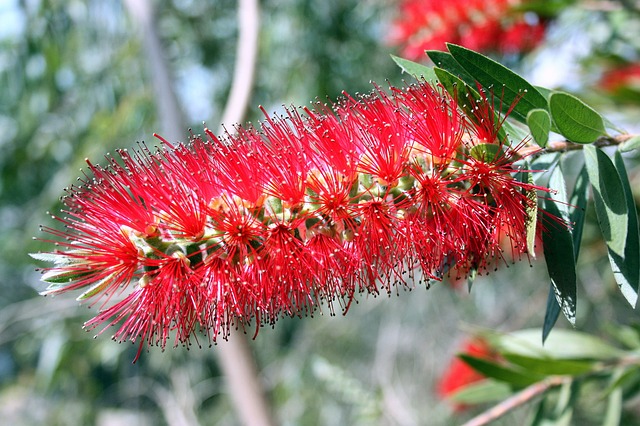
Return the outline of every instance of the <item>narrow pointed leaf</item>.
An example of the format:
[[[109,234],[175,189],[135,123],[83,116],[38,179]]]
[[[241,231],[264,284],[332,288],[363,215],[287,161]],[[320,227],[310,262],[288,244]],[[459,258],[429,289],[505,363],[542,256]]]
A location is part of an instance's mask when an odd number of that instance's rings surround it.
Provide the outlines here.
[[[452,97],[456,98],[460,107],[471,121],[477,122],[477,118],[474,114],[474,104],[484,102],[481,95],[471,86],[467,84],[462,80],[448,71],[434,66],[434,71],[438,80]],[[498,130],[498,138],[502,141],[508,142],[508,137],[504,126]],[[496,113],[496,122],[500,121],[497,111]]]
[[[455,76],[459,78],[471,87],[475,87],[476,83],[476,79],[467,72],[453,57],[450,53],[441,51],[429,50],[426,53],[428,57],[432,60],[436,67],[443,69]]]
[[[433,70],[433,67],[429,67],[406,59],[391,55],[393,61],[405,72],[413,76],[417,79],[425,78],[424,79],[429,82],[432,82],[438,80]]]
[[[542,375],[532,374],[528,371],[520,371],[500,365],[490,361],[464,354],[461,354],[457,356],[472,368],[486,377],[501,381],[509,384],[517,388],[525,387],[541,379]]]
[[[549,135],[551,128],[551,118],[548,112],[543,109],[533,109],[528,112],[526,119],[526,122],[530,129],[533,137],[537,144],[542,147],[545,147],[548,141]]]
[[[561,92],[553,92],[549,99],[549,109],[554,123],[561,134],[566,137],[568,141],[579,143],[590,143],[595,142],[598,138],[606,133],[603,118],[594,110],[579,99],[572,95]]]
[[[29,253],[29,256],[35,259],[40,261],[52,263],[56,263],[56,261],[62,256],[52,253]]]
[[[575,324],[577,287],[577,282],[572,233],[567,225],[570,221],[567,204],[567,197],[564,178],[559,164],[553,169],[549,182],[549,188],[557,192],[551,193],[544,199],[545,210],[557,219],[547,219],[545,225],[545,232],[543,232],[543,247],[547,268],[557,301],[563,313],[571,324]]]
[[[495,380],[487,379],[462,387],[450,396],[450,400],[457,403],[472,405],[500,401],[508,397],[513,394],[513,392],[508,384]]]
[[[114,274],[111,274],[90,287],[87,291],[83,292],[80,296],[78,296],[76,300],[81,301],[89,298],[101,292],[109,286],[113,281]]]
[[[544,320],[543,324],[542,333],[542,343],[544,344],[551,331],[555,325],[559,316],[561,310],[555,295],[555,292],[553,284],[550,284],[549,289]]]
[[[587,206],[589,182],[586,167],[582,167],[576,181],[572,195],[569,201],[569,216],[572,227],[572,234],[575,262],[577,263],[581,242],[584,225],[586,205]],[[557,321],[560,311],[560,307],[556,299],[553,284],[550,285],[542,333],[542,339],[543,345]]]
[[[66,284],[77,280],[81,278],[89,275],[93,273],[93,271],[88,270],[83,270],[76,271],[72,270],[54,270],[46,272],[42,277],[42,281],[52,284],[54,287],[58,288],[60,284]]]
[[[491,345],[496,347],[501,352],[541,358],[584,360],[604,360],[621,356],[624,352],[605,341],[593,335],[572,330],[562,329],[556,329],[549,337],[543,347],[540,341],[540,329],[525,329],[506,334],[492,335],[486,336]]]
[[[604,239],[607,245],[609,257],[615,279],[623,295],[632,306],[636,306],[638,293],[639,256],[638,221],[634,203],[625,168],[620,156],[615,165],[603,151],[593,146],[587,145],[584,150],[586,164],[593,190],[595,207],[599,225]]]
[[[607,405],[607,409],[604,420],[602,424],[604,426],[616,426],[620,424],[622,411],[623,395],[623,388],[619,386],[614,388],[613,388],[608,397]],[[618,367],[615,371],[611,378],[611,383],[616,383],[623,375],[624,371],[622,368]]]
[[[628,212],[627,231],[624,249],[624,256],[620,256],[609,250],[609,258],[615,279],[625,297],[634,308],[637,304],[639,285],[640,287],[640,237],[639,233],[637,212],[634,199],[625,165],[620,152],[616,151],[614,155],[614,165],[618,173],[623,189]]]
[[[586,167],[583,167],[577,177],[572,195],[569,201],[569,215],[572,226],[572,230],[574,251],[574,256],[577,263],[579,255],[585,219],[586,215],[585,214],[588,200],[589,182],[589,178]]]
[[[517,354],[503,353],[504,358],[511,363],[519,366],[529,371],[546,376],[553,375],[568,375],[577,376],[591,371],[594,367],[594,361],[584,360],[574,360],[556,359],[548,357],[535,357],[525,356]]]
[[[476,52],[454,44],[447,44],[449,51],[455,60],[476,80],[483,86],[494,91],[498,97],[502,96],[503,113],[518,99],[511,116],[526,124],[527,113],[533,109],[548,109],[547,101],[538,90],[524,79],[506,67]]]

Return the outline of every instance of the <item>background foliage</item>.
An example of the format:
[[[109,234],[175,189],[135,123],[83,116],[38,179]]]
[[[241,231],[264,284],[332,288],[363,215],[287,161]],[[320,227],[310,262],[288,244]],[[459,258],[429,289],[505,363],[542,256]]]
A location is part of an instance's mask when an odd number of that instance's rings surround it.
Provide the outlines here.
[[[151,134],[163,127],[157,121],[149,67],[142,52],[141,38],[122,4],[117,2],[44,0],[38,3],[14,0],[0,6],[0,86],[0,286],[0,414],[10,424],[193,424],[236,423],[212,349],[152,350],[131,366],[136,347],[111,343],[106,332],[95,340],[79,326],[92,314],[69,298],[42,299],[37,293],[45,288],[26,253],[40,250],[40,243],[31,240],[47,210],[55,210],[62,188],[73,182],[86,156],[97,162],[106,152],[144,140],[153,145]],[[252,344],[280,424],[422,424],[458,424],[467,413],[454,415],[451,406],[437,397],[434,386],[463,339],[476,326],[505,332],[543,325],[549,282],[544,263],[536,260],[531,266],[524,262],[477,281],[471,294],[444,283],[378,299],[360,300],[346,318],[321,314],[310,320],[282,320],[274,330],[264,330]],[[269,112],[286,104],[303,105],[317,97],[335,99],[343,91],[370,91],[369,81],[400,83],[404,77],[388,55],[400,50],[386,41],[398,4],[382,0],[354,1],[267,0],[263,2],[260,56],[252,105],[264,105]],[[561,86],[578,93],[628,132],[637,133],[640,98],[637,81],[614,89],[599,83],[611,70],[640,61],[640,25],[637,11],[625,9],[623,2],[563,2],[543,44],[527,56],[502,58],[539,84]],[[187,121],[199,133],[203,121],[215,128],[230,86],[237,33],[235,1],[220,0],[213,2],[156,1],[156,23]],[[580,304],[576,320],[577,329],[609,337],[624,324],[633,325],[638,317],[619,293],[609,269],[606,248],[599,235],[594,208],[589,207],[578,269]],[[626,156],[637,205],[640,201],[637,153]],[[602,409],[582,410],[580,424],[601,424]],[[640,406],[630,397],[624,407],[624,420],[640,416]],[[503,424],[534,417],[532,408],[523,408],[509,415]],[[260,119],[259,110],[252,108],[249,120]],[[572,170],[572,155],[567,155],[565,169]],[[559,327],[568,327],[567,321],[559,319]]]

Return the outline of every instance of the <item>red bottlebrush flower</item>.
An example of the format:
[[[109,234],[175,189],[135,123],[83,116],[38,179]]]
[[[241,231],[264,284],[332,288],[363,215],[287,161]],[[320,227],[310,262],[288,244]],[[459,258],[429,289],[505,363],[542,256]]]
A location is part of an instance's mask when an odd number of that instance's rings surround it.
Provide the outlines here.
[[[236,127],[237,133],[219,137],[205,129],[206,137],[193,136],[191,144],[175,146],[166,141],[153,153],[144,146],[132,153],[119,150],[120,162],[110,158],[105,168],[89,164],[89,173],[64,199],[65,208],[59,220],[65,229],[43,228],[56,240],[57,250],[34,257],[55,262],[42,278],[51,284],[46,294],[88,288],[81,298],[106,297],[97,316],[85,325],[92,328],[103,324],[120,326],[113,336],[117,341],[134,340],[163,347],[173,338],[176,344],[188,344],[196,329],[202,329],[212,343],[232,327],[272,324],[283,315],[295,316],[314,312],[322,302],[348,309],[356,292],[378,293],[381,288],[389,292],[409,276],[428,280],[486,272],[492,260],[503,259],[501,247],[507,237],[513,249],[523,247],[531,199],[522,194],[527,190],[543,189],[516,180],[518,153],[498,140],[493,100],[481,99],[475,107],[477,116],[466,120],[453,99],[444,89],[424,83],[346,99],[335,105],[319,105],[300,114],[290,109],[284,118],[267,117],[260,129]],[[120,300],[107,306],[114,293]]]
[[[483,375],[479,373],[458,357],[454,357],[447,366],[443,374],[437,384],[437,393],[441,398],[446,399],[454,394],[459,390],[469,385],[485,379]],[[484,340],[477,338],[473,338],[463,342],[461,349],[459,353],[470,356],[492,360],[496,360],[496,355]],[[457,404],[453,406],[457,410],[463,410],[465,406]]]
[[[458,44],[473,50],[506,54],[522,53],[532,50],[542,41],[546,28],[546,22],[530,12],[527,16],[518,8],[526,4],[527,0],[473,0],[445,2],[437,0],[402,0],[399,15],[392,28],[390,39],[392,43],[402,46],[402,55],[415,60],[422,58],[425,50],[443,50],[447,42]]]

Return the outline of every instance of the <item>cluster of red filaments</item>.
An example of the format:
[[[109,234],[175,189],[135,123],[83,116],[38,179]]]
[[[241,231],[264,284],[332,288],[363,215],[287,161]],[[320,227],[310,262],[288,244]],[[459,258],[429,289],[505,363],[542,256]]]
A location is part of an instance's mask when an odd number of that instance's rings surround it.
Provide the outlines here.
[[[323,303],[332,313],[336,303],[345,310],[357,292],[377,294],[406,282],[440,280],[445,276],[457,278],[494,269],[495,265],[527,253],[527,224],[535,218],[535,186],[516,178],[518,156],[514,149],[496,138],[497,130],[488,131],[487,123],[495,123],[495,113],[489,99],[475,105],[476,115],[468,120],[459,109],[456,100],[439,87],[424,83],[345,99],[334,105],[319,104],[313,109],[287,110],[284,116],[266,117],[259,129],[238,127],[235,133],[217,136],[205,129],[205,137],[194,136],[188,145],[172,145],[166,141],[153,153],[144,146],[134,152],[122,151],[104,167],[89,163],[89,172],[64,196],[63,230],[44,228],[55,237],[57,251],[39,256],[56,263],[45,271],[44,280],[50,282],[49,294],[84,288],[81,298],[101,300],[99,313],[86,326],[120,325],[113,338],[165,346],[169,338],[185,345],[199,328],[213,341],[238,326],[273,324],[279,317],[309,314]]]
[[[422,59],[425,50],[443,50],[447,42],[461,45],[473,50],[485,52],[495,52],[503,54],[513,54],[524,53],[533,49],[543,40],[546,29],[546,22],[532,12],[522,13],[521,8],[526,5],[527,0],[472,0],[458,1],[422,0],[403,0],[400,5],[399,15],[393,26],[390,38],[392,42],[403,46],[403,56],[412,59]]]

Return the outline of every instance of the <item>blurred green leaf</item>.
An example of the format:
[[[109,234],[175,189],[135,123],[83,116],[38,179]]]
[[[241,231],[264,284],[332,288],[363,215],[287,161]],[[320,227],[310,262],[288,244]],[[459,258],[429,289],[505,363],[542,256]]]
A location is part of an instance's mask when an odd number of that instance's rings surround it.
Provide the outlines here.
[[[618,426],[620,422],[622,410],[623,394],[622,386],[615,386],[608,395],[607,408],[602,426]],[[615,383],[622,377],[624,369],[621,368],[617,368],[611,378],[611,382]]]
[[[614,338],[626,347],[633,350],[640,349],[640,331],[637,326],[630,326],[618,324],[607,324],[605,327],[605,331]]]
[[[542,235],[543,247],[547,268],[553,287],[557,301],[562,311],[571,324],[575,324],[577,293],[577,282],[572,234],[568,226],[569,218],[567,203],[568,202],[563,174],[559,164],[552,171],[549,181],[549,188],[554,191],[544,198],[545,211],[553,217],[546,219],[545,230]]]
[[[589,334],[571,330],[557,329],[548,337],[544,345],[540,341],[540,329],[528,329],[506,334],[489,334],[487,337],[493,345],[497,347],[499,351],[528,357],[576,360],[603,360],[618,357],[624,352],[597,337]]]
[[[501,355],[508,361],[534,373],[547,376],[552,375],[580,375],[588,372],[592,370],[594,366],[594,361],[583,361],[558,359],[547,357],[533,357],[510,353],[502,353]]]
[[[486,143],[482,143],[473,146],[468,153],[471,157],[484,162],[493,162],[500,158],[504,158],[504,152],[501,146],[497,144]]]
[[[637,365],[629,367],[625,370],[617,370],[619,373],[614,380],[611,380],[605,392],[605,395],[608,395],[618,389],[623,390],[628,387],[636,385],[640,380],[640,369]]]
[[[563,384],[558,390],[554,390],[546,393],[545,397],[540,403],[535,416],[532,422],[532,426],[570,426],[573,415],[574,406],[578,396],[579,390],[579,384],[575,381],[571,381]]]
[[[561,92],[553,92],[549,99],[549,108],[553,121],[559,132],[571,142],[582,143],[591,143],[606,133],[603,118],[594,110],[579,99],[572,95]]]
[[[600,229],[607,245],[611,266],[617,283],[626,299],[632,306],[636,306],[638,291],[638,279],[640,260],[637,216],[625,168],[621,158],[615,165],[603,151],[591,145],[587,145],[584,150],[585,160],[593,191],[596,212]],[[622,179],[626,181],[624,185]]]
[[[542,147],[545,147],[548,141],[550,129],[551,129],[551,118],[548,112],[543,109],[533,109],[528,112],[526,119],[526,122],[530,129],[533,137],[537,144]]]
[[[625,142],[619,145],[619,150],[622,152],[630,152],[635,150],[640,149],[640,136],[635,136],[625,141]]]
[[[402,71],[414,76],[414,78],[418,79],[424,78],[428,82],[435,82],[437,79],[436,75],[434,72],[433,67],[429,67],[406,59],[391,55],[392,60],[402,69]]]
[[[507,383],[516,388],[520,388],[528,386],[543,378],[543,376],[537,374],[533,374],[529,371],[522,370],[522,371],[507,367],[485,359],[479,358],[466,354],[461,354],[457,356],[472,368],[486,377]]]
[[[513,393],[511,386],[503,382],[490,379],[480,381],[470,384],[461,388],[451,395],[450,399],[456,403],[473,405],[499,401],[512,395]]]
[[[533,109],[548,109],[548,104],[543,95],[533,86],[524,79],[506,67],[481,54],[457,45],[448,43],[447,48],[455,60],[476,80],[486,88],[499,95],[503,112],[505,112],[517,101],[512,113],[513,117],[526,124],[527,113]]]

